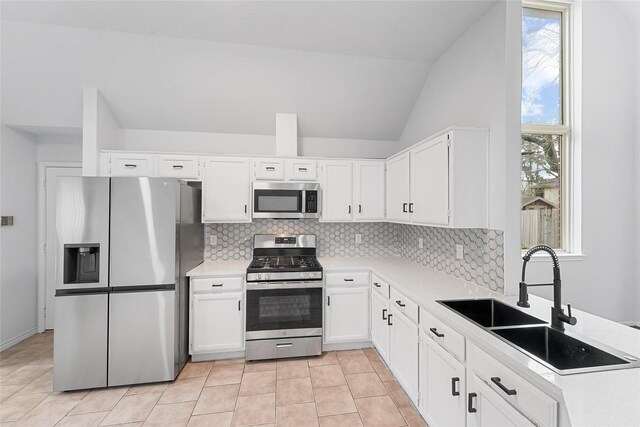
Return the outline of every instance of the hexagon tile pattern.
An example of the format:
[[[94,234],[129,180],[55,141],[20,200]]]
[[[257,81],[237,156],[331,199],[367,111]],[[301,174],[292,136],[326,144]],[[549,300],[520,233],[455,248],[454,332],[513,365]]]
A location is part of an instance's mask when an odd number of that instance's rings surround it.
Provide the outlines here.
[[[503,231],[480,229],[454,229],[385,223],[322,223],[314,219],[292,220],[276,220],[263,219],[244,224],[207,224],[206,229],[205,259],[211,260],[252,259],[252,238],[254,234],[316,234],[318,238],[318,255],[335,257],[390,256],[401,256],[415,262],[444,272],[500,293],[504,293]],[[463,244],[465,248],[464,259],[460,260],[455,257],[455,244]],[[210,245],[209,235],[216,235],[219,243],[215,246]],[[354,236],[362,233],[362,243],[356,245]],[[424,248],[420,249],[417,242],[421,236],[424,240]]]

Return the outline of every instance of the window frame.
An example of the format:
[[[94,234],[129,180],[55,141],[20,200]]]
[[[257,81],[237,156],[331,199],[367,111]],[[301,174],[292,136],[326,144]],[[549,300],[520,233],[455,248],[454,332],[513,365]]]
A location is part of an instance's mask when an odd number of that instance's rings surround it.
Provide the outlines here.
[[[574,64],[579,63],[576,45],[580,40],[576,35],[577,23],[575,19],[577,5],[570,1],[554,1],[538,0],[538,1],[522,1],[523,12],[525,8],[545,10],[561,13],[561,93],[562,100],[561,111],[561,124],[529,124],[521,123],[521,134],[552,134],[561,136],[561,149],[560,153],[562,161],[561,179],[561,247],[557,251],[560,256],[574,256],[578,259],[582,257],[581,250],[581,217],[579,208],[581,198],[580,185],[580,145],[577,137],[581,113],[577,96],[579,94],[578,87],[581,82],[581,76]]]

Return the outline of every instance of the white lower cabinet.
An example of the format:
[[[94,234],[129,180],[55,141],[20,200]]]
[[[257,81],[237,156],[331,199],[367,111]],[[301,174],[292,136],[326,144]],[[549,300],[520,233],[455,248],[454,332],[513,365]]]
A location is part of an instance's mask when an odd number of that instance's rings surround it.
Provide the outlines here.
[[[492,389],[487,386],[484,382],[475,376],[470,376],[468,384],[469,393],[468,397],[466,418],[468,427],[518,427],[535,426],[530,421],[510,405]]]
[[[243,292],[212,292],[208,293],[192,294],[191,327],[191,355],[239,351],[244,350],[244,317]]]
[[[404,389],[408,396],[414,403],[417,407],[419,380],[418,374],[419,366],[419,333],[418,326],[407,317],[394,308],[393,304],[389,311],[390,336],[390,362],[389,367],[399,383]]]
[[[421,398],[419,410],[429,425],[438,426],[465,426],[465,401],[466,397],[465,388],[466,380],[465,367],[431,338],[430,336],[423,332],[421,336],[420,363],[420,392]]]
[[[385,362],[389,365],[390,337],[390,329],[388,317],[389,309],[389,299],[377,292],[371,292],[371,340],[380,355]]]
[[[369,286],[341,287],[326,287],[325,306],[325,328],[324,341],[326,344],[335,343],[346,343],[370,340],[369,331]]]

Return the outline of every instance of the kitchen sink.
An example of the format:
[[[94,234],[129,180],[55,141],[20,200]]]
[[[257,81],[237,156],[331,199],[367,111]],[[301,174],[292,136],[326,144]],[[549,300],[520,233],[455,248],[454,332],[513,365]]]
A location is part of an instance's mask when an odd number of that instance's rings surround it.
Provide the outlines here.
[[[569,373],[568,371],[585,372],[603,370],[599,368],[617,369],[637,366],[638,361],[633,357],[626,355],[616,355],[562,332],[546,326],[534,326],[536,327],[495,329],[492,332],[554,370]]]
[[[458,300],[438,301],[442,304],[472,321],[486,328],[509,326],[545,324],[548,323],[522,311],[494,299],[468,299],[466,300]]]
[[[478,325],[501,340],[557,373],[561,375],[640,367],[638,358],[618,351],[598,343],[589,343],[571,333],[549,327],[548,323],[511,306],[494,299],[466,299],[462,300],[442,300],[437,302]]]

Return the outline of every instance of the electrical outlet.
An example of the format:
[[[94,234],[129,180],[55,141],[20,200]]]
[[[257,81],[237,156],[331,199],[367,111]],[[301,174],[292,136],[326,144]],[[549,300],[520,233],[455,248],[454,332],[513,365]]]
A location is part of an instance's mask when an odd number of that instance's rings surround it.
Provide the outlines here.
[[[464,257],[464,246],[461,244],[456,244],[456,258],[462,260]]]
[[[362,242],[362,234],[359,233],[355,235],[355,243],[357,244],[361,244]]]
[[[423,249],[424,247],[424,238],[420,237],[418,239],[418,245],[420,249]]]
[[[217,235],[210,235],[210,245],[212,246],[216,246],[218,240]]]

